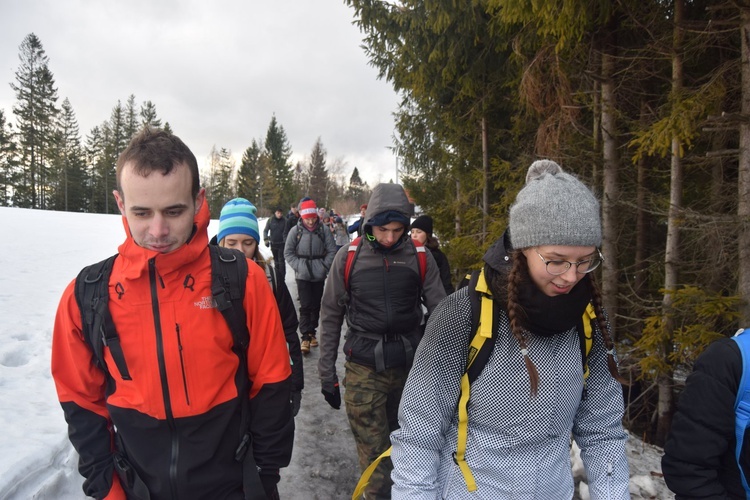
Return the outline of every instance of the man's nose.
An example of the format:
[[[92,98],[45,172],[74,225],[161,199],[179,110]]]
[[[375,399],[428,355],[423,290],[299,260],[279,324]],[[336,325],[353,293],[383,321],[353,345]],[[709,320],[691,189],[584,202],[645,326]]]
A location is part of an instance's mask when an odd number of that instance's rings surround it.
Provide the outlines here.
[[[169,231],[169,227],[166,218],[159,214],[156,214],[153,219],[149,229],[152,236],[158,238],[167,235]]]

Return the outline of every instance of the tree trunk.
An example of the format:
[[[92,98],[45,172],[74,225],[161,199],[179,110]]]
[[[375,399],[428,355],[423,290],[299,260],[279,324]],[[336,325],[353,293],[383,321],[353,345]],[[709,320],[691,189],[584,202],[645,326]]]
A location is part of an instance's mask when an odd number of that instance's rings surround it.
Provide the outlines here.
[[[598,80],[594,80],[593,97],[593,101],[592,106],[593,110],[592,131],[592,142],[594,151],[602,151],[601,131],[602,127],[601,122],[601,86]],[[592,166],[592,183],[598,196],[600,193],[600,186],[602,185],[601,172],[599,166],[599,162],[595,160]],[[595,67],[601,67],[601,61],[600,48],[595,45],[593,56]]]
[[[458,237],[461,235],[461,225],[462,221],[461,216],[462,211],[461,209],[462,205],[461,200],[461,182],[458,177],[456,180],[456,202],[455,223],[455,236]]]
[[[636,223],[635,263],[635,276],[633,286],[635,295],[639,297],[645,288],[647,280],[647,251],[649,238],[648,223],[646,208],[646,162],[645,155],[642,155],[637,164]],[[644,113],[644,106],[640,112]]]
[[[739,266],[738,293],[744,302],[741,310],[740,325],[750,324],[750,124],[743,120],[740,124],[738,190],[738,244]],[[741,10],[741,72],[742,82],[741,113],[744,118],[750,115],[750,9],[746,8]]]
[[[608,314],[612,333],[617,333],[618,284],[617,209],[619,196],[618,189],[618,163],[615,94],[615,84],[613,77],[615,63],[612,46],[608,44],[602,54],[602,96],[601,100],[602,112],[601,122],[602,128],[603,163],[602,175],[603,183],[602,212],[603,235],[602,252],[605,258],[602,268],[602,296],[603,304]]]
[[[674,135],[671,143],[670,205],[668,214],[667,235],[665,250],[665,276],[664,287],[665,291],[662,302],[662,322],[664,335],[662,345],[664,360],[668,360],[673,350],[674,334],[674,318],[672,310],[679,277],[680,241],[680,227],[682,215],[683,170],[680,151],[682,142]],[[655,437],[655,443],[663,447],[670,426],[673,407],[673,369],[667,361],[667,369],[658,377],[659,397],[657,409],[657,425]],[[680,100],[683,80],[682,41],[683,37],[681,25],[683,21],[684,0],[674,0],[674,23],[672,72],[672,86],[673,102]]]
[[[486,116],[482,116],[481,121],[482,149],[483,182],[483,201],[482,236],[481,240],[483,245],[487,237],[488,214],[489,200],[489,165],[488,142],[487,121]]]

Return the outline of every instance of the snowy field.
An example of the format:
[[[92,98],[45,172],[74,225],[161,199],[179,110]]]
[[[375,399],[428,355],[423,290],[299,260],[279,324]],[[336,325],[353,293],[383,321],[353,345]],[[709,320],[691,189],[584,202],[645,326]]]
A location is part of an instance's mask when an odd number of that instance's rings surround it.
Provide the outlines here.
[[[82,267],[113,254],[124,238],[121,217],[113,215],[77,214],[0,207],[0,326],[0,451],[0,500],[21,499],[69,500],[85,498],[81,490],[82,479],[76,470],[77,457],[67,439],[65,421],[57,399],[49,367],[53,319],[61,293]],[[281,473],[280,494],[282,499],[303,500],[321,500],[349,498],[358,477],[356,451],[344,410],[332,410],[323,399],[317,377],[317,348],[305,358],[305,388],[300,412],[296,419],[297,427],[292,465]],[[660,450],[631,437],[628,449],[631,478],[631,494],[633,498],[674,499],[660,476]],[[571,453],[573,473],[579,479],[585,479],[581,463],[574,448]],[[296,298],[295,274],[290,270],[286,276],[292,296]],[[580,498],[588,499],[586,485],[581,483]],[[343,377],[343,355],[339,355],[339,376]],[[217,221],[212,221],[208,235],[216,233]],[[264,227],[265,219],[260,220],[260,229]]]

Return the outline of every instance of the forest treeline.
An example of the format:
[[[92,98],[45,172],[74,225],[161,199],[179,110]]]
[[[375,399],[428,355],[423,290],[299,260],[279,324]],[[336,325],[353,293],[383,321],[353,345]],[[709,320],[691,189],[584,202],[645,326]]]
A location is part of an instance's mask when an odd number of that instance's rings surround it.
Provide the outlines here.
[[[609,319],[616,333],[622,369],[634,381],[627,390],[629,426],[651,441],[662,444],[674,409],[676,390],[698,354],[712,339],[733,334],[739,326],[750,326],[750,146],[750,69],[749,65],[750,5],[745,2],[624,0],[480,0],[471,2],[406,0],[396,2],[346,0],[364,37],[364,48],[373,67],[401,94],[401,104],[396,114],[397,144],[403,181],[417,205],[434,217],[435,226],[452,264],[460,270],[480,266],[482,253],[506,228],[509,205],[523,184],[528,165],[537,158],[552,158],[595,189],[602,202],[604,266],[597,273]]]
[[[25,37],[19,48],[19,64],[12,87],[16,98],[12,111],[14,121],[0,108],[0,206],[100,213],[118,213],[111,193],[115,186],[115,165],[118,157],[135,133],[147,125],[172,130],[170,123],[158,117],[155,103],[148,101],[138,104],[134,95],[129,95],[124,104],[118,100],[107,119],[93,128],[82,139],[73,105],[66,97],[60,103],[50,62],[40,39],[33,33]],[[248,198],[258,205],[260,216],[267,216],[280,206],[285,212],[303,196],[311,196],[321,207],[334,208],[344,214],[358,213],[360,204],[369,198],[370,187],[362,179],[356,166],[348,179],[344,178],[342,160],[329,161],[322,140],[318,138],[306,160],[291,162],[293,151],[282,125],[272,116],[264,138],[252,139],[238,165],[228,148],[213,147],[202,170],[202,185],[206,187],[211,213],[218,214],[226,201],[236,196]]]

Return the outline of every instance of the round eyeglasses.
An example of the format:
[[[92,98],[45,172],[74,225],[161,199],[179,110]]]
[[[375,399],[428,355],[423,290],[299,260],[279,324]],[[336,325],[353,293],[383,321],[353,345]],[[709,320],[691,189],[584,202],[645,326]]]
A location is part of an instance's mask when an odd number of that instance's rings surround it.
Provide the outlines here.
[[[535,251],[542,261],[545,263],[546,269],[549,274],[557,276],[566,273],[572,266],[576,266],[576,272],[580,274],[586,274],[592,272],[600,266],[604,259],[604,258],[599,249],[597,249],[597,255],[585,260],[574,262],[563,260],[546,260],[536,249]]]

